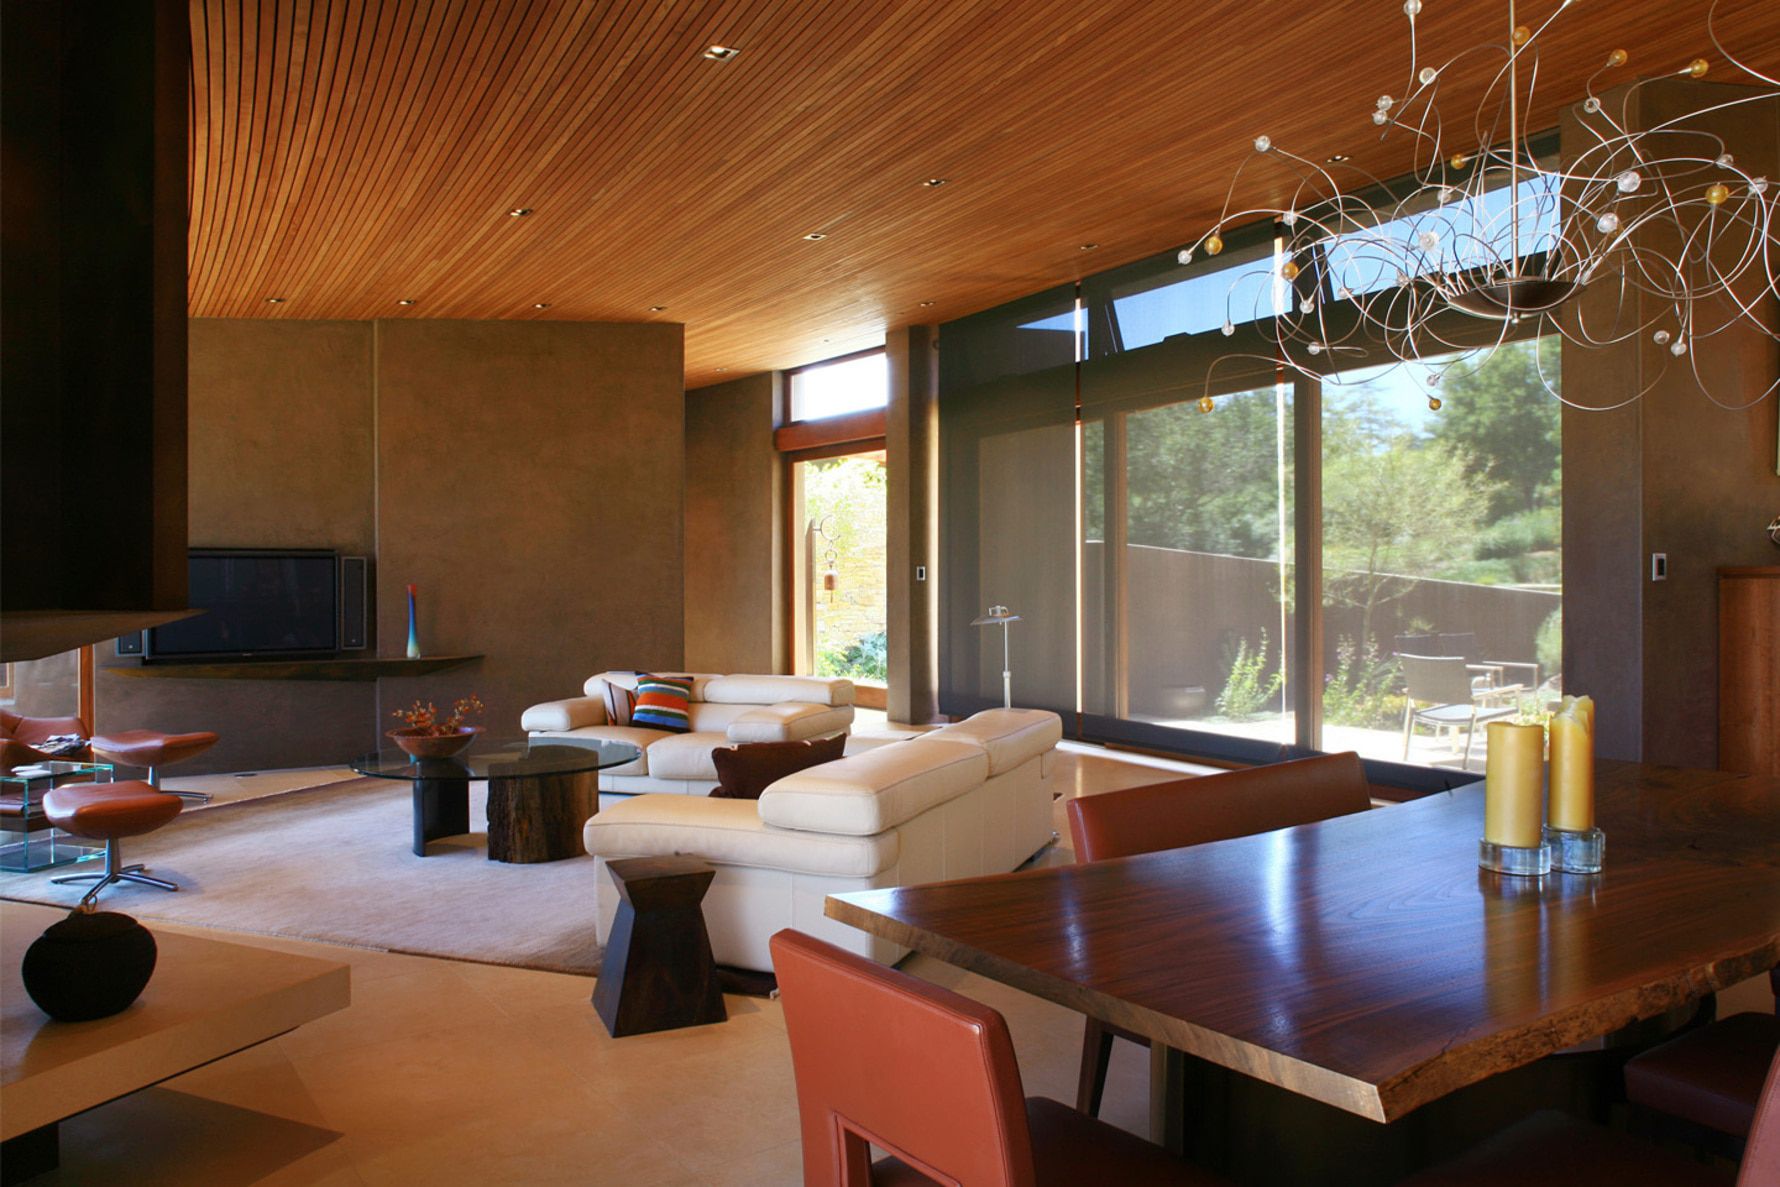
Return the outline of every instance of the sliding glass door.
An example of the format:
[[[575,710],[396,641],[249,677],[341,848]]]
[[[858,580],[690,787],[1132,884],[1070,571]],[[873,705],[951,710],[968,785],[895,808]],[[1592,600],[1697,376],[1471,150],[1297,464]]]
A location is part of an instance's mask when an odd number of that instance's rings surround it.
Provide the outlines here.
[[[1095,575],[1097,601],[1084,605],[1084,619],[1097,627],[1084,633],[1085,668],[1100,674],[1089,711],[1126,721],[1284,743],[1295,740],[1289,688],[1292,584],[1292,392],[1288,385],[1271,385],[1219,397],[1211,414],[1192,401],[1110,414],[1084,431],[1084,570]]]
[[[1457,352],[1393,366],[1340,372],[1321,383],[1323,588],[1322,733],[1314,744],[1325,750],[1356,750],[1368,758],[1481,771],[1487,736],[1483,723],[1539,698],[1561,683],[1561,463],[1557,338],[1511,342],[1492,352]]]

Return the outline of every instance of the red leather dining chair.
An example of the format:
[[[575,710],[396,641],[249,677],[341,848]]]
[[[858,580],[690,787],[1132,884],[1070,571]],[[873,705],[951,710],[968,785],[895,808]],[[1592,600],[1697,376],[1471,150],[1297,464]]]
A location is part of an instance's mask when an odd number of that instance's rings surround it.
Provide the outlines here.
[[[1066,811],[1077,862],[1108,860],[1260,833],[1368,810],[1371,806],[1370,787],[1357,753],[1342,752],[1072,799]],[[1089,1017],[1085,1024],[1076,1107],[1089,1116],[1098,1116],[1114,1037],[1122,1037],[1146,1046],[1148,1039]]]
[[[800,1115],[805,1187],[855,1187],[941,1183],[972,1187],[1032,1187],[1039,1184],[1216,1184],[1220,1180],[1170,1156],[1158,1147],[1043,1097],[1025,1098],[1011,1039],[1002,1015],[980,1003],[882,966],[801,933],[783,929],[769,940],[793,1056]],[[889,1155],[873,1164],[872,1146]]]
[[[1740,1168],[1733,1180],[1726,1172],[1643,1141],[1552,1112],[1540,1112],[1456,1158],[1406,1179],[1399,1187],[1500,1187],[1504,1184],[1621,1187],[1628,1184],[1661,1184],[1665,1187],[1736,1183],[1737,1187],[1771,1187],[1780,1182],[1780,1060],[1775,1060],[1768,1070]]]

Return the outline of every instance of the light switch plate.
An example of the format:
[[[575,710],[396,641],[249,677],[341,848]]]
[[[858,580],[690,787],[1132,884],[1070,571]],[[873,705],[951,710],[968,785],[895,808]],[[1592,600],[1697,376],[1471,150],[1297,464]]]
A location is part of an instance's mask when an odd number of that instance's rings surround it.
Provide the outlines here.
[[[1651,581],[1657,582],[1666,580],[1668,574],[1667,553],[1656,552],[1651,554]]]
[[[924,582],[927,578],[927,571],[926,566],[922,565],[915,566],[915,580],[919,582]]]

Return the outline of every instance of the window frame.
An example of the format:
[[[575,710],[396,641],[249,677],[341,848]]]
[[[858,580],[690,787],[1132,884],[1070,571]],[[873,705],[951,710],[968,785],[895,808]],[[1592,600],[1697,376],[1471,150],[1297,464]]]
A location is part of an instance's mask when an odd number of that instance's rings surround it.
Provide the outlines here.
[[[782,429],[797,426],[816,426],[827,422],[876,413],[882,415],[888,408],[888,386],[886,385],[885,400],[882,406],[835,414],[830,416],[795,418],[792,413],[795,407],[793,390],[798,375],[876,355],[887,357],[887,346],[879,345],[820,360],[782,371],[784,380],[781,386],[781,405],[777,412],[777,422]],[[805,435],[816,437],[822,436],[811,427]]]

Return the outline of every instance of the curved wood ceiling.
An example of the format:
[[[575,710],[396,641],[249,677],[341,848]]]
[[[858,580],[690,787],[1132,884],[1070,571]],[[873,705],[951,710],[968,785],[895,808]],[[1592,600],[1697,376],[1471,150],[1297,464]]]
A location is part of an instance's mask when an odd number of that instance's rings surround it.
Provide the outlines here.
[[[1403,94],[1407,60],[1399,0],[819,0],[387,0],[190,0],[194,57],[190,313],[206,317],[557,319],[684,322],[688,386],[821,359],[880,342],[886,327],[943,320],[1181,244],[1217,215],[1231,173],[1258,132],[1308,157],[1339,153],[1386,177],[1408,166],[1408,137],[1379,141],[1369,117],[1379,91]],[[1561,20],[1541,61],[1539,127],[1617,45],[1632,53],[1631,71],[1666,72],[1701,54],[1733,80],[1705,37],[1705,0],[1582,2]],[[1426,0],[1419,24],[1424,61],[1441,61],[1506,24],[1505,0]],[[1780,63],[1780,3],[1726,0],[1719,31],[1742,56],[1771,71]],[[740,48],[729,62],[702,58],[711,43]],[[1522,20],[1542,18],[1554,4],[1521,4]],[[1476,73],[1444,84],[1473,98]]]

